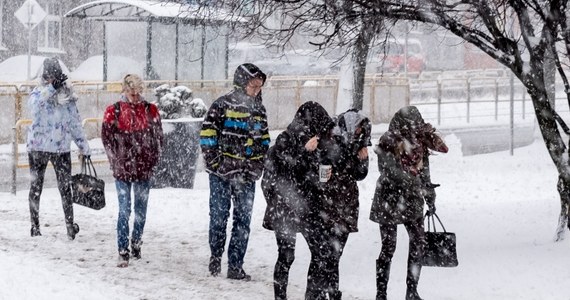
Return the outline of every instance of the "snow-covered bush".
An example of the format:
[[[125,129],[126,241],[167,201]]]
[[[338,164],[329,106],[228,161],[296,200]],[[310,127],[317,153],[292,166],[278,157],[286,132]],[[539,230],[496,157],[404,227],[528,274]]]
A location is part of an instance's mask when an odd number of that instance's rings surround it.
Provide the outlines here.
[[[207,108],[202,99],[198,98],[193,99],[192,90],[185,86],[178,86],[172,87],[168,84],[164,84],[155,88],[155,95],[156,99],[155,103],[160,111],[161,118],[166,119],[175,119],[187,117],[200,118],[206,113]]]

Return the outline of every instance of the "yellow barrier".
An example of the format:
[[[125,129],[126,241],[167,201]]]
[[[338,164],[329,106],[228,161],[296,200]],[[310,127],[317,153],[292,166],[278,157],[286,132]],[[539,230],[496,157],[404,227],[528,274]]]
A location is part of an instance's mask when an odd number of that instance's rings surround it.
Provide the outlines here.
[[[12,185],[11,190],[12,194],[16,195],[17,181],[17,169],[22,168],[29,168],[29,163],[19,163],[19,144],[21,132],[21,128],[24,126],[28,126],[32,124],[32,120],[28,119],[23,119],[17,121],[13,128],[14,132],[14,139],[12,145],[12,154],[13,158],[12,171]],[[102,122],[102,118],[87,118],[82,121],[82,128],[88,123],[98,123]],[[107,159],[102,160],[93,160],[93,164],[99,164],[108,163]],[[72,161],[72,165],[79,164],[79,161]]]

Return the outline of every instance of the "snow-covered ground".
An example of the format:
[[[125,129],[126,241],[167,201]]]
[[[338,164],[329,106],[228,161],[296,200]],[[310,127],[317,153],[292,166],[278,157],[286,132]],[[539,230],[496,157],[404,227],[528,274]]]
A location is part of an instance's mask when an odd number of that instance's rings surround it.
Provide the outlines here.
[[[107,183],[107,206],[99,212],[76,206],[75,217],[82,229],[75,241],[67,241],[59,195],[56,188],[46,189],[42,195],[40,215],[43,236],[31,239],[27,195],[27,190],[18,191],[16,196],[0,192],[0,299],[273,299],[272,272],[277,253],[273,233],[261,227],[265,203],[258,185],[250,241],[244,268],[254,279],[250,282],[234,281],[222,277],[212,278],[207,271],[209,254],[208,241],[208,182],[206,173],[199,172],[194,190],[174,189],[157,189],[151,191],[148,215],[141,260],[132,262],[127,269],[116,268],[117,256],[115,226],[117,210],[116,192],[112,182]],[[460,265],[456,268],[423,268],[419,289],[420,293],[427,300],[535,299],[570,300],[570,235],[562,242],[554,243],[553,238],[560,207],[556,186],[557,174],[541,140],[527,147],[515,149],[514,157],[507,152],[462,157],[457,139],[447,136],[450,153],[432,156],[432,181],[443,184],[437,191],[437,211],[448,230],[457,234]],[[351,235],[341,262],[341,288],[345,299],[375,299],[375,262],[380,250],[380,237],[377,225],[367,219],[377,176],[376,157],[372,154],[370,174],[359,184],[361,191],[360,231]],[[401,226],[388,291],[390,299],[404,299],[407,247],[407,235]],[[291,299],[303,299],[309,253],[303,238],[299,236],[296,260],[291,271],[289,293]],[[226,270],[224,256],[223,275]]]

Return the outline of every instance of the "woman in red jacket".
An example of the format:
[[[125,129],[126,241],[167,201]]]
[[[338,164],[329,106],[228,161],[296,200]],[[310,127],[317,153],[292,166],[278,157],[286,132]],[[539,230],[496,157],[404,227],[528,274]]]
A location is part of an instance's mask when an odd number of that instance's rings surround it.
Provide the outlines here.
[[[129,250],[129,221],[131,210],[131,188],[134,192],[134,205],[135,217],[131,240],[131,246],[132,256],[137,259],[141,259],[142,236],[146,219],[146,214],[150,185],[150,180],[154,167],[158,161],[163,139],[162,127],[158,109],[155,105],[145,101],[141,94],[143,90],[143,83],[140,76],[129,74],[124,77],[123,84],[123,93],[119,101],[107,107],[104,116],[102,128],[102,141],[106,151],[115,180],[119,204],[117,231],[119,258],[118,267],[127,267],[130,255]]]

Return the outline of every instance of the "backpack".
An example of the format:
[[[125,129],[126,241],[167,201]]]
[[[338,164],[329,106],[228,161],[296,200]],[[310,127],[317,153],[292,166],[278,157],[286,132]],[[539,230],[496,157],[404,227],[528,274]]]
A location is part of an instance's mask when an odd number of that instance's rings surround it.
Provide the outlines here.
[[[120,115],[121,110],[120,107],[120,101],[113,103],[115,115],[114,123],[115,127],[119,128],[118,127],[118,119]],[[150,119],[150,103],[146,101],[143,101],[147,115],[147,120]]]

